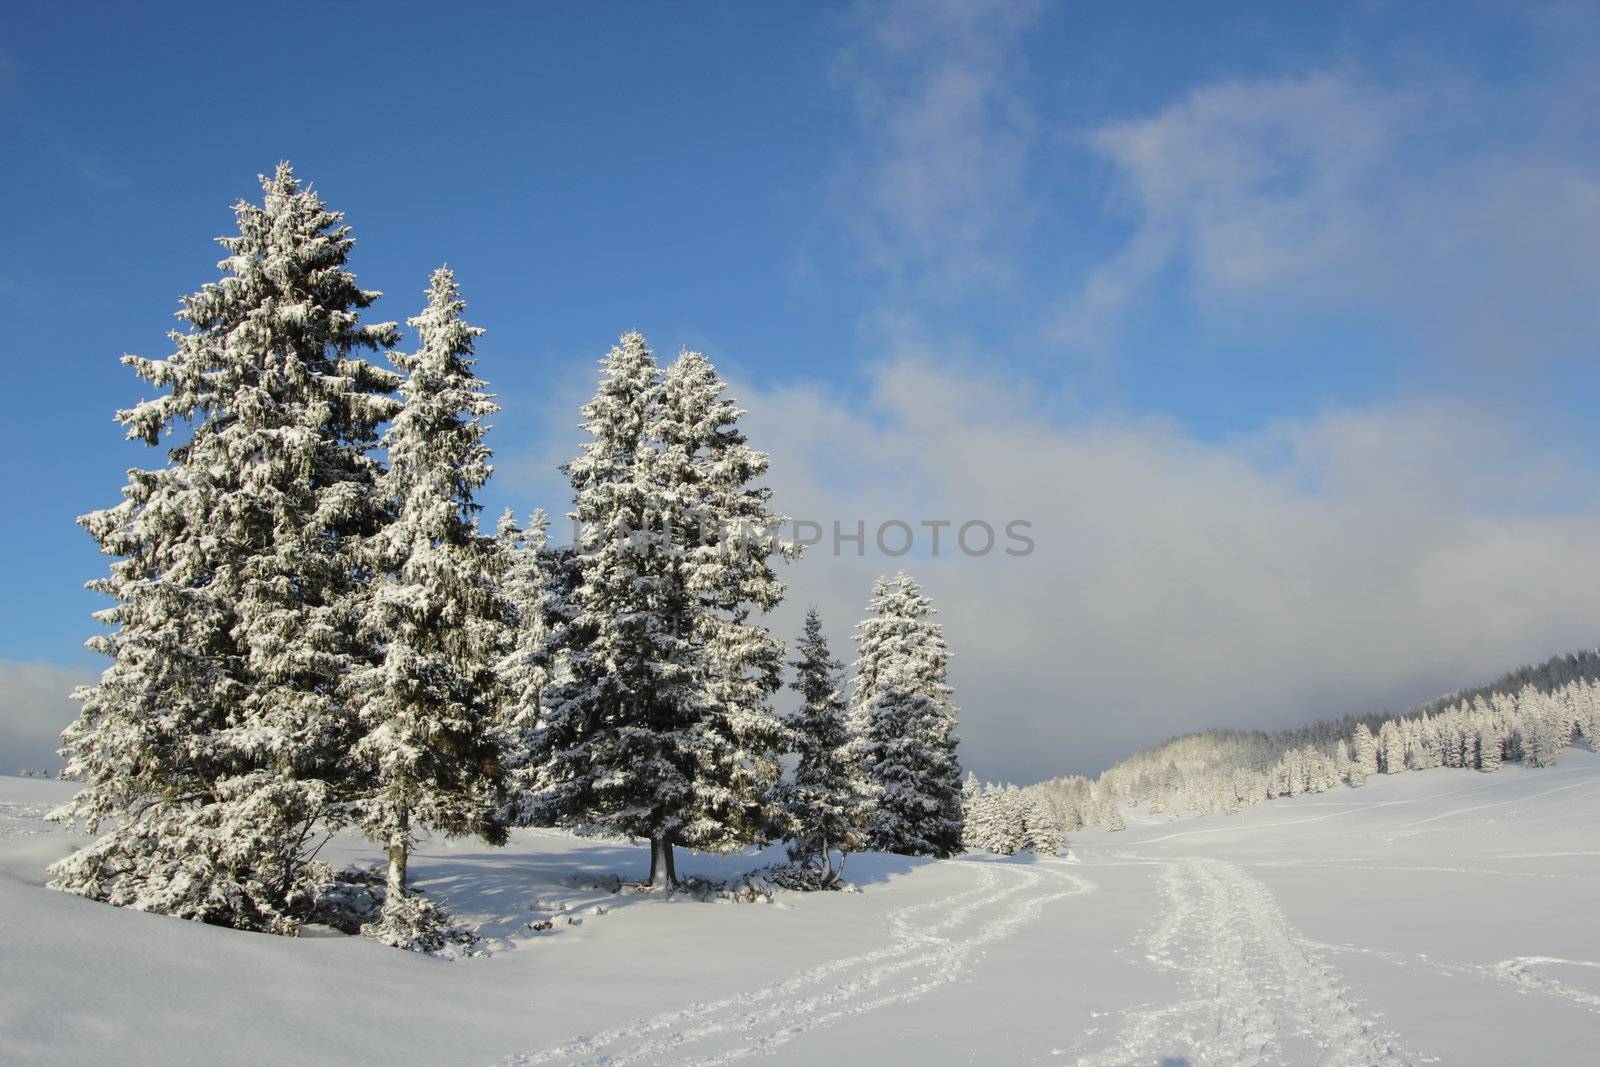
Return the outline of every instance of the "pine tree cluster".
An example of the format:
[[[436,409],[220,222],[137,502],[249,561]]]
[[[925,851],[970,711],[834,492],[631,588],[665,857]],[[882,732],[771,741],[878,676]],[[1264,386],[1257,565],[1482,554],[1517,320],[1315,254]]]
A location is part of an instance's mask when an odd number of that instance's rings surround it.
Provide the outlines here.
[[[130,471],[121,503],[80,519],[112,564],[90,587],[112,600],[90,645],[112,661],[97,683],[76,692],[82,714],[63,736],[68,776],[83,788],[51,816],[98,837],[51,868],[54,887],[119,905],[248,929],[288,933],[319,917],[335,875],[316,855],[331,834],[353,829],[388,853],[381,908],[362,932],[389,945],[438,952],[472,938],[409,882],[408,862],[420,835],[472,835],[501,844],[515,825],[548,825],[649,840],[651,885],[675,884],[674,847],[729,852],[780,837],[830,885],[845,854],[868,847],[944,857],[961,851],[962,811],[947,649],[929,601],[907,574],[875,585],[848,697],[815,611],[809,615],[792,664],[799,708],[781,718],[771,705],[784,680],[785,646],[760,621],[785,595],[773,563],[796,554],[761,482],[769,460],[747,442],[722,380],[704,355],[687,351],[662,368],[639,333],[625,334],[602,362],[599,390],[582,412],[589,440],[564,470],[573,488],[574,544],[553,546],[543,511],[482,533],[476,497],[492,474],[486,422],[500,409],[477,371],[476,338],[452,271],[434,271],[406,353],[397,323],[361,321],[380,294],[359,288],[349,268],[351,230],[284,164],[262,182],[262,203],[239,202],[218,278],[184,300],[167,359],[123,358],[160,395],[117,413],[130,438],[167,449],[164,466]]]
[[[1064,832],[1053,808],[1044,795],[1036,789],[1022,790],[1014,785],[981,784],[970,774],[963,788],[964,840],[968,848],[1009,856],[1023,851],[1050,856],[1058,855],[1066,844]]]

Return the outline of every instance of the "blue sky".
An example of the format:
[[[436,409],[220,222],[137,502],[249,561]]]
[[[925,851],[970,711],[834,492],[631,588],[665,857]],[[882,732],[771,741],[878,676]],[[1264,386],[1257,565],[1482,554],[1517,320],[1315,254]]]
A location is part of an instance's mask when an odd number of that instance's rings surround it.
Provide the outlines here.
[[[165,355],[177,298],[212,278],[234,199],[256,195],[255,175],[288,158],[354,226],[360,281],[384,292],[379,318],[414,315],[431,267],[452,265],[482,327],[481,368],[502,396],[489,508],[566,507],[553,466],[575,445],[575,410],[609,341],[639,327],[662,353],[702,347],[736,383],[757,445],[772,450],[779,507],[818,519],[1029,518],[1042,533],[1027,560],[917,559],[954,641],[969,763],[989,778],[1093,770],[1132,747],[1205,724],[1271,725],[1414,700],[1595,639],[1595,396],[1600,269],[1600,20],[1593,5],[1371,4],[1047,5],[978,2],[918,5],[292,5],[11,5],[0,18],[1,312],[5,317],[3,582],[0,666],[21,753],[60,725],[59,680],[91,669],[88,579],[104,566],[73,516],[116,501],[124,467],[152,459],[121,439],[110,413],[144,395],[119,354]],[[818,602],[842,651],[872,574],[904,561],[814,556],[792,570],[795,603]]]

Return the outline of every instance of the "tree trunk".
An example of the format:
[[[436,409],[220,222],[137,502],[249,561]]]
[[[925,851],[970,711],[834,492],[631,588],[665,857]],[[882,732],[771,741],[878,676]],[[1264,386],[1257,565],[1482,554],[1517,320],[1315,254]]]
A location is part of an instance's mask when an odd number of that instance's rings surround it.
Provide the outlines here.
[[[406,895],[407,868],[409,843],[408,838],[409,819],[407,810],[401,808],[396,829],[391,832],[388,848],[388,856],[389,862],[386,889],[386,904],[392,902],[397,905]]]
[[[650,883],[652,887],[671,889],[677,886],[673,846],[669,838],[665,834],[651,837],[651,864]]]
[[[823,885],[831,885],[835,877],[832,864],[831,850],[826,836],[822,837]]]

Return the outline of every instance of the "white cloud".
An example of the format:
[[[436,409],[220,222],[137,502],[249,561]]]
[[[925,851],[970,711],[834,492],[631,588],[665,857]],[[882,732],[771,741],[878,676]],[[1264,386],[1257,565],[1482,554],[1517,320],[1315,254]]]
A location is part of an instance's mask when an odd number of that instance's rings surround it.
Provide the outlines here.
[[[60,746],[60,732],[77,717],[78,705],[68,698],[74,687],[94,681],[93,672],[49,663],[0,660],[0,773],[14,773],[23,768],[58,770],[63,763],[55,753]]]
[[[1548,471],[1571,496],[1567,462],[1492,413],[1448,404],[1337,411],[1224,444],[1200,442],[1161,420],[1109,420],[1064,426],[1047,421],[1020,391],[907,356],[880,368],[870,403],[852,404],[818,388],[738,389],[756,445],[771,451],[779,508],[821,522],[943,519],[1032,520],[1037,549],[1031,556],[904,558],[833,556],[825,544],[790,569],[791,599],[775,625],[789,636],[806,604],[818,604],[843,659],[873,575],[905,566],[921,578],[940,607],[954,651],[967,763],[984,774],[1024,779],[1097,768],[1172,734],[1208,727],[1292,725],[1325,715],[1401,705],[1594,640],[1593,591],[1600,579],[1600,516],[1544,509],[1542,489],[1506,494],[1526,471]]]
[[[845,167],[837,192],[859,230],[868,263],[905,287],[948,291],[975,284],[991,286],[1009,281],[1013,263],[998,247],[1012,240],[1027,215],[1024,179],[1037,132],[1034,112],[1017,86],[1023,67],[1021,38],[1041,7],[1032,0],[940,1],[861,6],[855,19],[856,41],[838,61],[837,76],[854,100],[862,145]]]
[[[1258,330],[1267,322],[1302,329],[1306,313],[1379,315],[1405,329],[1412,342],[1437,358],[1469,360],[1488,368],[1524,367],[1532,360],[1573,356],[1600,328],[1600,303],[1592,299],[1593,250],[1600,242],[1600,156],[1570,106],[1600,93],[1591,62],[1565,66],[1553,58],[1545,76],[1512,88],[1447,76],[1397,86],[1346,68],[1290,79],[1227,82],[1199,88],[1151,116],[1108,124],[1088,137],[1090,149],[1113,168],[1135,226],[1120,253],[1094,270],[1060,311],[1053,328],[1058,341],[1099,354],[1114,346],[1118,328],[1140,299],[1172,277],[1203,316],[1227,329]]]

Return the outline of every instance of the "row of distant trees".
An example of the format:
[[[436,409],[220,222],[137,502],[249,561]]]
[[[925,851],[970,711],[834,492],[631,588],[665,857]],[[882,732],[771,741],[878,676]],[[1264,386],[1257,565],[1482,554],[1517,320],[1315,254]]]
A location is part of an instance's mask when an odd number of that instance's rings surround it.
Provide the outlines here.
[[[1600,652],[1558,656],[1537,666],[1521,668],[1482,688],[1443,697],[1398,715],[1374,715],[1327,721],[1277,733],[1214,731],[1189,735],[1139,753],[1093,780],[1077,777],[1055,779],[1027,788],[1049,802],[1066,829],[1121,829],[1124,809],[1141,806],[1151,815],[1229,811],[1277,797],[1322,792],[1341,785],[1360,786],[1376,775],[1444,767],[1496,771],[1508,761],[1539,767],[1555,765],[1565,747],[1577,742],[1600,743]]]
[[[283,165],[263,182],[263,203],[240,202],[219,278],[184,299],[167,359],[124,358],[158,394],[117,414],[131,438],[168,450],[164,466],[130,471],[121,503],[79,520],[113,562],[91,587],[111,598],[92,646],[113,661],[97,683],[77,692],[83,712],[64,735],[67,774],[84,786],[54,817],[101,836],[52,868],[55,887],[117,904],[251,929],[290,932],[319,913],[337,879],[317,854],[331,833],[350,827],[388,851],[382,909],[363,930],[386,943],[431,950],[462,934],[408,883],[408,861],[420,834],[473,835],[501,844],[513,826],[535,824],[649,840],[652,886],[675,884],[675,846],[725,852],[786,836],[797,860],[834,878],[833,854],[864,847],[942,856],[961,850],[960,772],[946,648],[930,602],[906,574],[875,584],[848,689],[813,613],[792,662],[801,706],[785,719],[772,706],[785,674],[785,646],[760,620],[785,594],[773,564],[797,550],[777,537],[763,454],[750,446],[713,364],[692,351],[661,367],[640,334],[626,334],[602,361],[598,391],[582,411],[588,441],[566,467],[578,544],[551,545],[543,513],[481,532],[476,497],[491,474],[486,422],[499,408],[477,369],[474,327],[452,272],[434,272],[422,313],[407,321],[418,347],[402,352],[398,323],[362,321],[380,294],[360,289],[348,268],[350,229]]]

